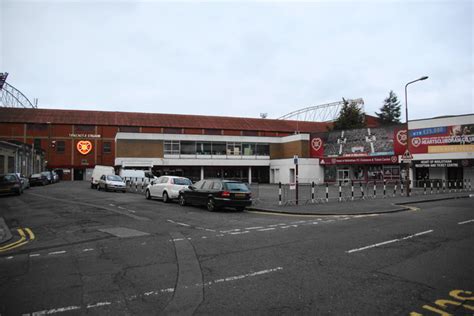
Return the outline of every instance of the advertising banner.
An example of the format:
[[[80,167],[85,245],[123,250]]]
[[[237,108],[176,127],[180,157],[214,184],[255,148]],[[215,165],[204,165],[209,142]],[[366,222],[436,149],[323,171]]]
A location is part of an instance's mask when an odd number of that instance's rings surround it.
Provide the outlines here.
[[[465,152],[474,152],[474,124],[464,125],[447,126],[410,130],[410,153],[442,153]]]
[[[336,157],[320,158],[320,165],[340,165],[361,164],[398,164],[398,156],[375,156],[373,157]]]

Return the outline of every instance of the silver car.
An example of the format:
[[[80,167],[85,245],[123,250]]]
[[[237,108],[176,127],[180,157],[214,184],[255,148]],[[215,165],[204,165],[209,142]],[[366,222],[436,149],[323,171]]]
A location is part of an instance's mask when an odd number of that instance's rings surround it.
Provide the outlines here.
[[[125,183],[120,176],[116,175],[102,175],[97,185],[97,188],[99,191],[103,189],[106,191],[120,191],[124,193],[126,192],[126,185]]]

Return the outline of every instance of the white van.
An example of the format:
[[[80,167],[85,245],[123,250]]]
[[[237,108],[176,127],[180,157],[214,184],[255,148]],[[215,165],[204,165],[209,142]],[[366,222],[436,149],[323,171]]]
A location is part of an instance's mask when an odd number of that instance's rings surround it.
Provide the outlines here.
[[[93,170],[91,180],[91,188],[93,189],[97,188],[97,186],[102,175],[114,175],[115,173],[114,167],[110,166],[108,166],[96,165],[94,169]]]

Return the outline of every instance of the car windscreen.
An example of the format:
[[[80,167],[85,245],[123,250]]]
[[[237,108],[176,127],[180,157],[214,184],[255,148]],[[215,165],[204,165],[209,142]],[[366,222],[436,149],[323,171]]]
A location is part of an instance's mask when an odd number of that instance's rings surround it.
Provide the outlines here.
[[[34,178],[39,178],[43,175],[41,174],[32,174],[31,177]]]
[[[120,177],[116,175],[108,175],[107,178],[107,180],[112,181],[122,181],[121,177]]]
[[[173,181],[174,184],[179,185],[192,185],[192,183],[189,179],[185,178],[174,178]]]
[[[0,176],[0,182],[16,182],[16,177],[13,175],[4,175]]]
[[[237,182],[226,182],[225,185],[226,189],[230,191],[249,191],[248,187],[243,183]]]

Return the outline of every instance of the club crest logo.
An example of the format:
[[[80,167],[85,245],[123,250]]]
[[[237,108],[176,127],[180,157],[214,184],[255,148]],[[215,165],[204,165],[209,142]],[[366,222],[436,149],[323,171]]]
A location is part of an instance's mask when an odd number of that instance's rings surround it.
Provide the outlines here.
[[[399,130],[396,135],[396,140],[397,138],[398,143],[404,146],[408,145],[407,144],[407,131],[405,130]]]
[[[398,157],[396,156],[391,156],[391,162],[393,163],[397,163],[398,161]]]
[[[89,141],[79,141],[76,146],[77,150],[83,155],[87,155],[92,149],[92,143]]]
[[[417,137],[416,137],[412,139],[412,145],[415,147],[419,147],[421,143],[421,139]]]
[[[323,143],[321,138],[314,138],[313,140],[312,138],[311,145],[312,147],[315,151],[319,151],[322,146],[322,142]]]

